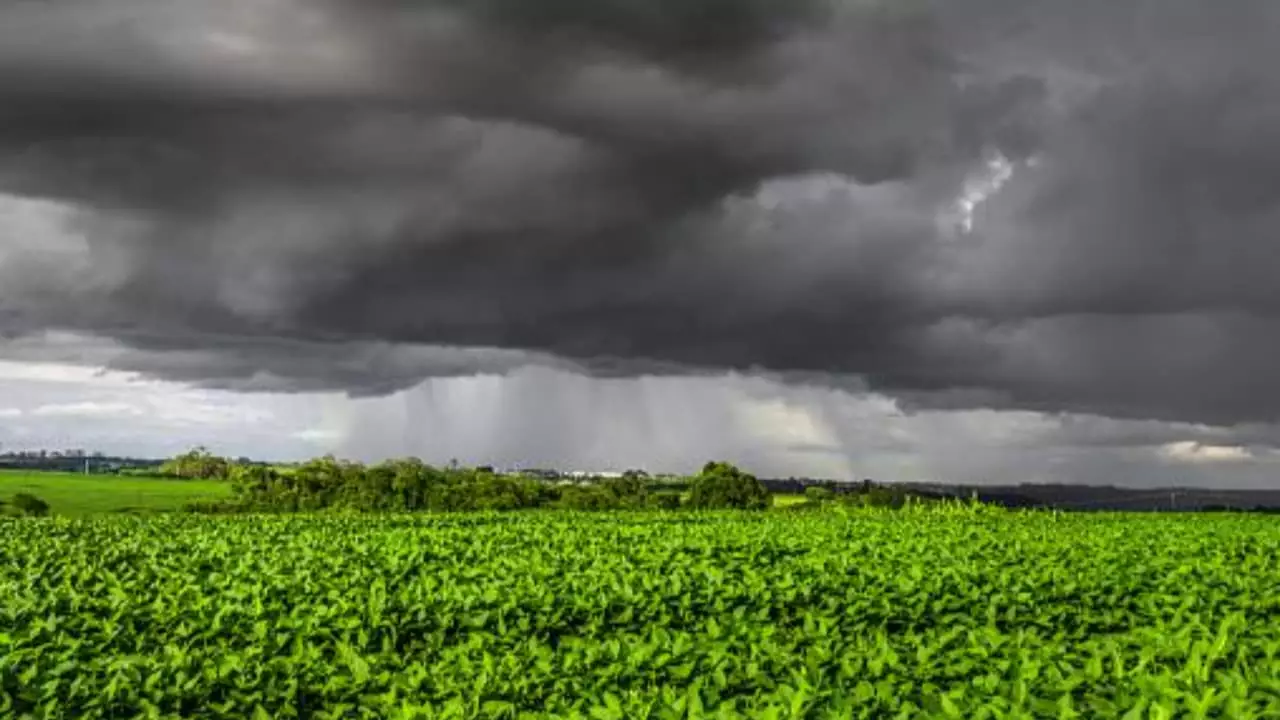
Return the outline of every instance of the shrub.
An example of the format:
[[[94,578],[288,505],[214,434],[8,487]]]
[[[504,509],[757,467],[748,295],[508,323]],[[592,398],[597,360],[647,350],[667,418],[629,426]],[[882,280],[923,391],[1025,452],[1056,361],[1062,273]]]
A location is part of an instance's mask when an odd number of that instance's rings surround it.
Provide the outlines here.
[[[551,505],[563,509],[584,510],[625,510],[654,509],[674,509],[680,507],[680,494],[676,492],[651,492],[650,480],[634,474],[620,478],[610,478],[595,484],[562,486],[558,492],[560,497]]]
[[[468,510],[511,510],[536,507],[548,499],[549,488],[537,481],[522,476],[493,474],[487,471],[476,471],[469,493],[464,490],[464,497],[470,500]]]
[[[681,497],[679,492],[662,491],[649,494],[645,499],[645,506],[652,509],[669,510],[678,510],[681,506]]]
[[[729,463],[721,462],[708,462],[691,483],[690,507],[701,509],[763,509],[772,505],[772,496],[764,485],[753,475],[744,472]]]
[[[158,468],[158,473],[165,476],[186,479],[226,479],[232,465],[227,459],[215,456],[204,447],[198,447],[166,462]]]
[[[617,505],[617,499],[600,486],[589,486],[571,485],[561,488],[559,499],[554,502],[554,506],[562,509],[591,511],[615,509]]]
[[[821,486],[812,486],[805,488],[804,494],[808,502],[815,503],[822,503],[830,501],[834,499],[835,493],[829,488]]]
[[[939,503],[941,499],[911,492],[903,488],[879,486],[857,492],[838,495],[839,503],[855,506],[900,509],[917,506],[934,504]]]
[[[45,501],[33,495],[26,493],[17,493],[12,498],[11,505],[17,512],[23,515],[36,517],[40,517],[48,515],[50,507]]]
[[[644,505],[650,490],[650,480],[644,476],[629,470],[629,474],[620,477],[607,479],[601,483],[601,487],[613,500],[616,507],[640,507]]]
[[[212,515],[248,512],[253,509],[249,504],[235,500],[224,500],[222,501],[198,501],[189,503],[183,506],[183,512]]]

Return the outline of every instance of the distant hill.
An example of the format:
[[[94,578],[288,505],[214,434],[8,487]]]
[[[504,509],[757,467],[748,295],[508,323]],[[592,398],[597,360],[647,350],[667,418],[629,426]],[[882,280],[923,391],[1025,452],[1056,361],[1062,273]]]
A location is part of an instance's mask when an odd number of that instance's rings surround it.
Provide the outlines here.
[[[965,497],[976,494],[980,500],[1010,507],[1051,507],[1065,510],[1094,511],[1130,510],[1135,511],[1179,511],[1280,509],[1280,490],[1221,490],[1180,487],[1156,488],[1124,488],[1112,486],[1047,484],[1022,484],[1014,486],[963,486],[903,483],[909,489]]]
[[[888,483],[874,482],[874,486],[899,488],[921,496],[967,498],[976,495],[980,501],[1013,508],[1029,508],[1038,507],[1082,511],[1151,511],[1280,510],[1280,490],[1220,490],[1180,487],[1158,488],[1128,488],[1095,485],[1033,484],[990,486],[956,485],[937,483]],[[847,482],[802,478],[761,480],[774,493],[801,493],[807,486],[822,485],[830,487],[837,492],[854,492],[863,485],[859,482]]]

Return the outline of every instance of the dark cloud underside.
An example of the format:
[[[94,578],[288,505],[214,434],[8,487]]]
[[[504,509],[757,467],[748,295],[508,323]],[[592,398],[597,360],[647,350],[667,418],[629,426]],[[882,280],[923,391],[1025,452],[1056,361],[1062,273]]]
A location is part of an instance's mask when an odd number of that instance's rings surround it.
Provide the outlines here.
[[[500,372],[531,362],[609,375],[747,370],[833,385],[859,381],[919,406],[972,404],[1224,424],[1273,420],[1280,410],[1277,273],[1280,253],[1280,6],[1268,0],[1060,2],[1030,0],[770,2],[764,0],[484,2],[60,0],[0,7],[0,191],[71,207],[57,223],[57,252],[14,210],[0,228],[0,335],[17,336],[53,329],[101,335],[124,344],[114,366],[213,387],[387,393],[432,375]],[[970,232],[960,231],[965,201],[974,210]]]

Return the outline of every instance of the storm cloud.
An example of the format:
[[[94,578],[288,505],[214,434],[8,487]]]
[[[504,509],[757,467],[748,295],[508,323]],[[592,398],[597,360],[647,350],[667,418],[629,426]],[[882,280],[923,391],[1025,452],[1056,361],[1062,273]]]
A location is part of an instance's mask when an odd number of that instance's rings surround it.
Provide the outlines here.
[[[0,231],[0,332],[6,353],[82,361],[203,386],[237,390],[394,393],[430,377],[509,372],[527,366],[614,377],[757,372],[793,384],[863,388],[919,409],[988,407],[1215,425],[1266,424],[1280,416],[1280,243],[1280,5],[1267,0],[1213,4],[1202,0],[694,1],[410,2],[403,0],[60,0],[6,3],[0,10]],[[100,338],[110,358],[49,344],[49,331]]]

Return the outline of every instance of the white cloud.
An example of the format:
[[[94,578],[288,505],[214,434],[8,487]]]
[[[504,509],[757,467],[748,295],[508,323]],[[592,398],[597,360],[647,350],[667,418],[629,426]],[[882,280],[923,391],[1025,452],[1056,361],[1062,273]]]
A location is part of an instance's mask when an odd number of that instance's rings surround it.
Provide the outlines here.
[[[23,252],[37,252],[43,255],[55,255],[64,260],[70,255],[76,256],[83,254],[87,248],[83,236],[70,231],[68,223],[75,216],[75,206],[50,200],[29,198],[0,193],[0,250],[0,258],[8,257],[10,253]]]
[[[342,439],[343,435],[340,431],[330,429],[314,428],[292,432],[292,437],[305,442],[321,445],[325,445],[338,442]]]
[[[973,232],[976,211],[984,203],[1003,188],[1013,176],[1016,168],[1003,155],[997,154],[989,158],[984,170],[967,179],[964,190],[957,200],[953,211],[958,228],[965,234]]]
[[[101,369],[71,364],[30,362],[7,360],[0,360],[0,380],[6,380],[61,384],[92,384],[99,387],[111,386],[118,387],[131,387],[139,385],[151,385],[155,382],[140,380],[135,374]]]
[[[782,398],[760,399],[747,397],[733,404],[735,425],[746,438],[749,445],[767,454],[779,454],[790,457],[790,461],[803,472],[826,476],[847,477],[853,474],[838,437],[828,421],[812,407],[788,402]],[[810,455],[806,457],[793,457],[802,454]]]
[[[295,459],[316,453],[317,445],[294,438],[292,434],[317,425],[317,418],[323,418],[334,398],[311,395],[242,394],[193,388],[178,383],[137,379],[132,374],[71,364],[0,360],[0,395],[7,409],[0,409],[0,444],[13,449],[73,447],[152,457],[168,456],[196,445],[206,445],[216,452],[272,459]],[[68,341],[66,358],[74,357],[79,346]],[[44,339],[47,344],[61,347],[57,337]]]
[[[237,425],[243,427],[249,424],[271,422],[275,414],[269,409],[234,396],[220,401],[213,401],[213,393],[206,391],[186,390],[188,391],[154,392],[147,395],[145,399],[150,415],[157,420],[185,425]]]
[[[1197,463],[1229,463],[1250,461],[1256,459],[1252,452],[1248,448],[1241,446],[1203,444],[1193,441],[1178,441],[1163,445],[1160,449],[1161,455],[1169,459],[1182,462]]]
[[[32,411],[32,415],[39,417],[89,417],[93,418],[114,417],[135,417],[143,414],[143,410],[134,405],[121,402],[100,402],[89,401],[83,402],[40,405]]]

